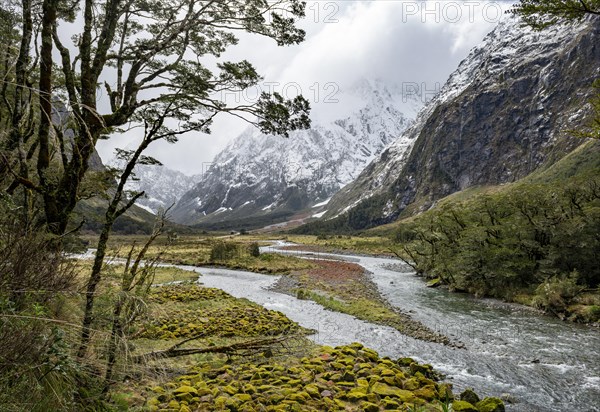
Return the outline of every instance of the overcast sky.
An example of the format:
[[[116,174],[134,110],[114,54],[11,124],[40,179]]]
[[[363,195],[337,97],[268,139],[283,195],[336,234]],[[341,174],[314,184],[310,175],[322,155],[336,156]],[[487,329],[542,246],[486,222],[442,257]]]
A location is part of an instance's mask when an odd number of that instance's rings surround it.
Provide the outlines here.
[[[311,102],[314,119],[327,113],[346,113],[348,109],[341,98],[338,103],[333,103],[343,90],[362,78],[379,78],[391,84],[417,83],[426,94],[445,82],[449,75],[468,54],[500,20],[507,18],[503,13],[514,1],[473,1],[433,0],[425,1],[377,0],[371,1],[321,0],[307,2],[307,16],[299,25],[307,31],[306,41],[297,46],[279,47],[272,40],[252,35],[240,36],[240,42],[223,56],[224,60],[237,61],[247,58],[265,78],[260,87],[266,91],[270,89],[289,96],[299,91]],[[176,145],[158,142],[149,151],[168,167],[189,174],[200,173],[222,149],[246,127],[244,123],[223,115],[213,125],[211,135],[197,134],[183,137]],[[99,147],[100,156],[107,162],[113,155],[115,146],[126,147],[134,137],[121,137],[101,143]],[[238,99],[251,100],[258,89],[254,89]]]

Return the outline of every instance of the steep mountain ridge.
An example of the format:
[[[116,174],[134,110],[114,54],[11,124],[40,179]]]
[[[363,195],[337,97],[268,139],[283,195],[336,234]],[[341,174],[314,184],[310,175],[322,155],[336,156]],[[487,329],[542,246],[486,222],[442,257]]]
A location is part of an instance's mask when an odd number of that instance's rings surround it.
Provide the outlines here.
[[[184,195],[173,210],[172,215],[176,222],[214,228],[259,226],[283,221],[303,210],[309,218],[313,212],[317,217],[322,207],[331,196],[354,179],[370,161],[409,126],[422,103],[419,96],[405,93],[380,81],[363,80],[339,98],[342,105],[346,96],[359,103],[359,108],[346,116],[333,121],[316,121],[309,130],[292,132],[289,139],[264,135],[251,127],[235,139],[215,158],[214,162],[195,187]]]
[[[134,171],[135,175],[135,179],[128,181],[125,189],[138,192],[143,190],[147,196],[139,199],[135,204],[156,215],[159,209],[165,209],[173,205],[189,190],[193,187],[199,176],[188,176],[178,171],[163,166],[143,165],[137,165]]]
[[[569,138],[567,131],[584,123],[590,111],[587,101],[592,91],[591,84],[600,74],[600,52],[600,28],[597,22],[588,21],[584,24],[559,25],[537,32],[523,26],[513,17],[499,24],[459,66],[437,96],[424,108],[411,128],[367,167],[355,181],[337,193],[329,203],[323,221],[307,227],[302,231],[346,228],[356,230],[391,222],[399,217],[428,209],[439,199],[455,192],[478,185],[496,185],[518,180],[542,166],[551,164],[582,143],[581,139]],[[402,147],[407,141],[411,147]]]

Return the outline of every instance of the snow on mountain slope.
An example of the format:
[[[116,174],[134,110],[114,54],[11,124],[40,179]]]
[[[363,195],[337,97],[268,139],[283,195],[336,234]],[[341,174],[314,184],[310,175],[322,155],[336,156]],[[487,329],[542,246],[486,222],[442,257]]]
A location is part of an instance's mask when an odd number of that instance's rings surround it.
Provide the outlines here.
[[[135,178],[130,180],[126,186],[126,190],[139,192],[144,191],[146,196],[138,200],[135,204],[152,213],[156,214],[159,209],[165,209],[173,205],[189,190],[193,187],[198,178],[197,176],[188,176],[178,171],[173,170],[163,166],[139,165],[134,169]]]
[[[581,124],[585,120],[586,98],[592,91],[591,82],[600,75],[598,48],[599,28],[597,23],[555,25],[539,32],[522,25],[516,18],[506,18],[463,60],[436,97],[424,107],[411,127],[364,169],[359,177],[336,194],[329,203],[324,219],[331,219],[353,209],[361,211],[346,216],[348,226],[357,229],[389,222],[411,205],[414,213],[428,208],[439,198],[474,185],[499,184],[516,180],[527,175],[543,164],[558,159],[580,144],[582,140],[566,138],[564,131]]]
[[[401,88],[387,85],[378,80],[372,81],[363,80],[339,96],[340,104],[346,104],[355,110],[349,109],[347,116],[331,121],[314,121],[311,129],[291,133],[288,139],[277,136],[264,135],[253,128],[249,128],[226,147],[215,159],[213,164],[193,189],[186,193],[174,208],[172,215],[177,222],[188,224],[212,224],[216,222],[228,222],[232,224],[253,221],[255,225],[284,220],[297,212],[311,207],[327,199],[356,178],[366,165],[399,136],[411,123],[422,104],[420,96],[413,93],[404,93]]]

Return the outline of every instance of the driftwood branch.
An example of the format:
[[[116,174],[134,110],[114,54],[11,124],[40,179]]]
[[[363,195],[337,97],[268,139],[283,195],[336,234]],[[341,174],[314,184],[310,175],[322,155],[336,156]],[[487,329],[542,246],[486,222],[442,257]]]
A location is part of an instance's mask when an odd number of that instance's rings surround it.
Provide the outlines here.
[[[211,353],[215,353],[231,355],[239,354],[243,351],[259,351],[268,349],[272,345],[281,343],[298,336],[296,335],[284,335],[280,336],[264,338],[234,343],[229,345],[205,347],[203,348],[180,348],[183,344],[197,338],[197,337],[187,339],[165,350],[155,351],[149,353],[136,356],[133,358],[133,362],[138,363],[149,360],[187,356],[196,354]]]

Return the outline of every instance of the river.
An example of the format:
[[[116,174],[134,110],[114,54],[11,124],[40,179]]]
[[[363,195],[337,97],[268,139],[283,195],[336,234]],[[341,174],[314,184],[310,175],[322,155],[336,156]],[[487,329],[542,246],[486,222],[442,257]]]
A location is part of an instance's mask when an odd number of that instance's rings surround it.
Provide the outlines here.
[[[600,329],[565,322],[545,316],[518,305],[506,304],[494,300],[478,299],[440,289],[425,288],[423,281],[399,260],[373,257],[329,255],[358,263],[371,273],[372,278],[382,294],[393,305],[410,314],[427,326],[465,344],[466,349],[456,349],[437,344],[420,341],[404,336],[392,328],[371,324],[347,315],[326,310],[316,303],[297,299],[268,289],[279,277],[233,270],[179,266],[202,273],[200,282],[206,286],[219,288],[237,297],[247,298],[270,309],[279,310],[303,326],[318,331],[311,339],[320,344],[339,345],[357,341],[375,349],[382,355],[394,358],[409,356],[421,362],[429,363],[447,376],[447,380],[453,383],[457,394],[468,386],[484,396],[501,396],[508,393],[515,403],[507,403],[507,410],[516,412],[557,411],[587,412],[600,411]]]

